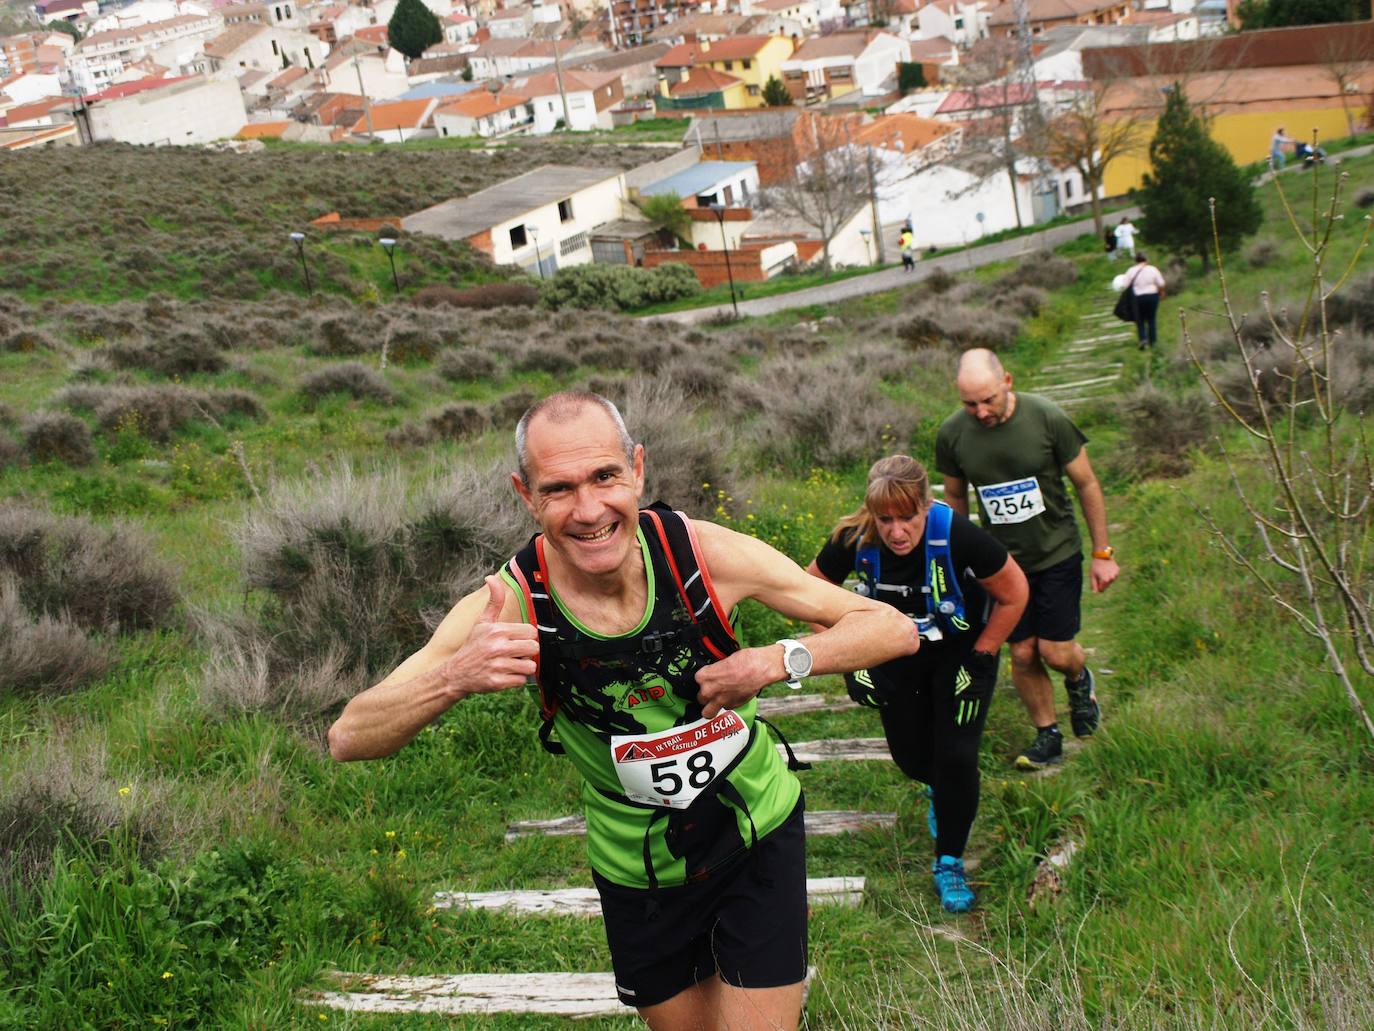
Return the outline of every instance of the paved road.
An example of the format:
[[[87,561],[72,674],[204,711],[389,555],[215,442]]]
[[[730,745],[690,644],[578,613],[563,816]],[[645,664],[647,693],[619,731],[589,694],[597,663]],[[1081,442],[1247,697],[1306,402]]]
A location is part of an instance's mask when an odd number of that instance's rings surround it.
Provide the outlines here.
[[[956,272],[1052,248],[1093,230],[1091,218],[1056,226],[1024,236],[968,248],[962,251],[918,261],[913,272],[904,272],[900,266],[816,287],[740,302],[739,307],[741,316],[755,316],[805,306],[829,303],[899,288],[919,281],[939,269]],[[731,306],[726,304],[681,311],[648,317],[692,324],[731,313]],[[1123,216],[1138,217],[1139,210],[1133,207],[1112,212],[1113,220]]]

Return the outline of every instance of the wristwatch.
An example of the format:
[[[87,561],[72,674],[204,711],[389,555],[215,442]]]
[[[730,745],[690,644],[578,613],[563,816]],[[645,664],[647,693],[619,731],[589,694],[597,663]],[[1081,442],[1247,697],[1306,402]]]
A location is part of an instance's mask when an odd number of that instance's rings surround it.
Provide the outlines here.
[[[784,639],[777,642],[783,647],[783,660],[786,677],[785,682],[790,689],[797,690],[801,688],[801,679],[811,674],[813,666],[813,658],[809,650],[800,642],[790,639]]]
[[[1094,559],[1103,560],[1113,559],[1115,551],[1114,547],[1109,545],[1093,551],[1092,556]]]

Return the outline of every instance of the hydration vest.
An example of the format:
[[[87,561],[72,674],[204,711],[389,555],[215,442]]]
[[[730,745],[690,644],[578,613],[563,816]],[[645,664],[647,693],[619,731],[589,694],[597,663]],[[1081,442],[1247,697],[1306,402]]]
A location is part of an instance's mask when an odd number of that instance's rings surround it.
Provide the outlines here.
[[[959,575],[954,565],[950,544],[953,509],[944,501],[933,501],[927,512],[923,561],[923,583],[919,590],[924,602],[924,612],[908,612],[916,621],[924,636],[938,637],[929,634],[926,627],[938,628],[940,635],[960,633],[969,629]],[[858,580],[857,593],[878,600],[883,593],[895,593],[905,597],[914,590],[908,585],[883,583],[881,579],[881,550],[876,546],[855,548],[855,573]]]

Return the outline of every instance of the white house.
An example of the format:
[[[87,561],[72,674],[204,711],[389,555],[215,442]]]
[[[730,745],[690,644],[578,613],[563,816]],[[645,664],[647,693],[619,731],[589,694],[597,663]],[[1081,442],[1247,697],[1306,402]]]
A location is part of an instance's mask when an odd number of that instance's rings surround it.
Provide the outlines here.
[[[464,198],[451,199],[402,219],[404,230],[464,241],[489,256],[496,264],[515,265],[550,276],[558,267],[592,262],[590,236],[597,227],[621,218],[625,186],[622,173],[571,166],[544,166]]]
[[[440,20],[446,43],[464,43],[472,38],[478,30],[479,26],[475,19],[467,15],[459,13],[453,13]]]
[[[349,130],[356,135],[368,135],[384,143],[402,143],[430,130],[430,117],[440,103],[438,96],[411,100],[398,100],[372,105]]]
[[[575,131],[611,128],[613,123],[610,110],[624,98],[623,86],[617,73],[567,69],[562,72],[561,92],[557,73],[550,71],[511,79],[506,88],[514,94],[528,99],[533,116],[532,133],[539,134],[551,133],[564,118],[564,100],[566,96],[566,126]]]
[[[550,41],[521,39],[498,39],[492,38],[482,43],[467,56],[475,79],[506,78],[525,74],[553,65],[556,44],[560,58],[565,64],[576,58],[590,56],[600,48],[565,40],[555,43]]]
[[[917,31],[919,39],[944,38],[964,48],[989,35],[988,20],[993,5],[982,0],[934,0],[917,10]]]
[[[433,120],[436,133],[442,137],[480,136],[490,137],[512,132],[529,125],[534,118],[527,98],[505,91],[495,95],[483,88],[457,99],[449,101],[434,112]]]
[[[148,81],[117,86],[87,99],[86,113],[91,139],[95,141],[113,141],[141,145],[197,145],[231,137],[248,122],[241,93],[234,79],[216,80],[195,76],[172,80]]]
[[[492,39],[526,39],[529,35],[533,22],[531,9],[527,6],[515,6],[498,11],[488,20],[487,26]]]
[[[683,200],[684,206],[706,208],[719,204],[726,207],[748,207],[759,191],[759,176],[756,163],[752,161],[732,161],[706,160],[697,162],[638,188],[638,192],[644,196],[674,194]]]
[[[797,23],[809,34],[818,31],[820,16],[820,8],[816,0],[745,0],[741,4],[741,13],[776,17]],[[749,9],[744,11],[746,2]]]
[[[62,92],[59,76],[54,73],[42,73],[35,71],[18,73],[0,82],[0,91],[16,105],[28,104],[45,97],[59,96]]]
[[[837,33],[807,39],[781,66],[784,84],[795,102],[809,103],[841,96],[857,91],[866,96],[877,96],[886,92],[885,80],[894,79],[898,63],[911,61],[909,42],[882,30]]]
[[[326,92],[364,95],[373,100],[391,99],[398,97],[410,88],[404,57],[393,49],[379,50],[375,47],[342,42],[326,60],[322,76]]]
[[[294,65],[311,70],[322,66],[329,51],[329,45],[310,33],[283,27],[275,27],[254,23],[242,23],[231,27],[206,44],[198,67],[206,73],[234,77],[244,69],[270,70],[287,68]]]

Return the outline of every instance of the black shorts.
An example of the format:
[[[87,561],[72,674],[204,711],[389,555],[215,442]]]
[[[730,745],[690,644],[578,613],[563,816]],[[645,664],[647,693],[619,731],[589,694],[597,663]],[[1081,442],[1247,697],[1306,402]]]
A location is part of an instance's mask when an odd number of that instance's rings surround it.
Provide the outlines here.
[[[805,979],[807,964],[807,905],[805,860],[804,798],[784,823],[764,837],[737,862],[703,881],[653,891],[614,884],[594,872],[594,882],[599,892],[619,998],[625,1005],[642,1008],[659,1004],[717,973],[729,984],[746,988],[769,988],[795,984]]]
[[[1029,600],[1020,620],[1009,636],[1008,641],[1014,643],[1033,637],[1045,640],[1065,642],[1073,640],[1081,629],[1081,598],[1083,586],[1083,562],[1081,554],[1075,556],[1035,573],[1028,573]]]

